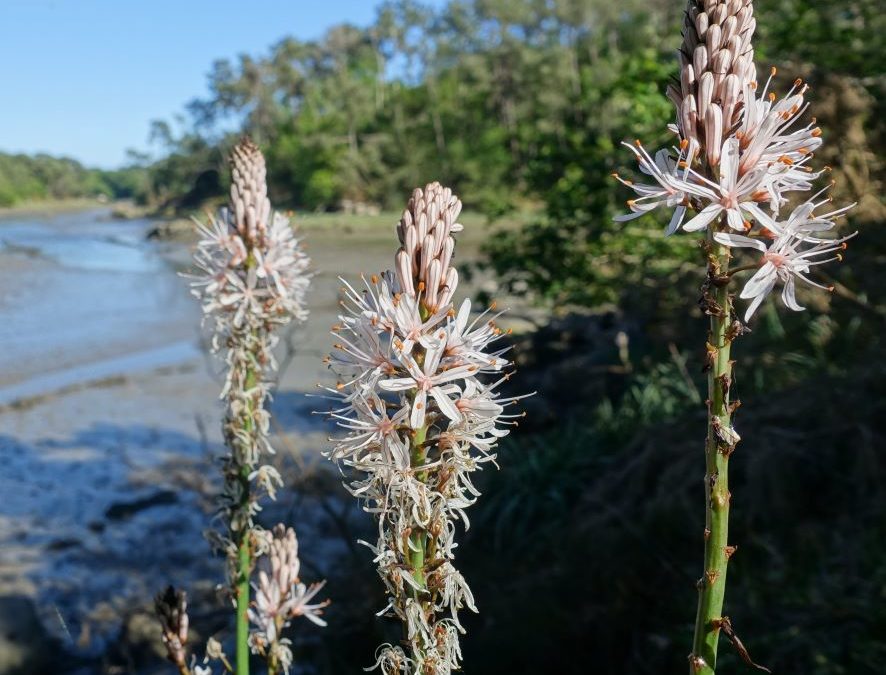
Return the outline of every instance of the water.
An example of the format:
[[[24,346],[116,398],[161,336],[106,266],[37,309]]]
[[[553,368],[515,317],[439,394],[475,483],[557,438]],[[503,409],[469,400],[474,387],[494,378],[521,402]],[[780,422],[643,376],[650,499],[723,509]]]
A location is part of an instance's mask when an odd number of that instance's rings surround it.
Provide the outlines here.
[[[189,260],[188,246],[146,241],[150,220],[115,221],[107,209],[46,217],[10,217],[0,220],[0,535],[0,613],[24,600],[32,606],[46,631],[60,641],[64,654],[51,673],[75,673],[75,657],[98,660],[121,639],[121,625],[144,609],[166,584],[211,590],[224,577],[222,560],[212,557],[202,533],[211,523],[220,474],[215,459],[222,451],[219,359],[209,359],[201,347],[200,308],[177,271]],[[273,405],[279,466],[287,476],[301,462],[317,458],[330,432],[321,417],[310,414],[318,402],[303,395],[329,376],[321,359],[329,347],[328,327],[337,319],[339,274],[362,269],[382,269],[390,258],[390,245],[350,241],[340,232],[315,231],[309,247],[317,272],[309,299],[312,321],[293,330],[280,345],[293,344]],[[344,551],[338,528],[316,503],[288,491],[262,512],[267,518],[297,522],[307,561],[326,565]],[[0,663],[4,636],[0,630]],[[45,648],[37,635],[37,650]]]
[[[208,551],[201,534],[209,519],[200,489],[182,489],[183,477],[206,472],[204,464],[218,449],[219,385],[200,348],[200,310],[176,268],[187,258],[187,247],[147,241],[150,220],[117,220],[105,209],[49,216],[7,217],[0,221],[0,464],[0,605],[4,599],[24,597],[32,601],[46,629],[72,653],[96,655],[118,631],[120,619],[134,603],[150,598],[158,584],[207,574]]]
[[[19,396],[35,396],[68,386],[75,380],[88,380],[115,374],[112,370],[140,368],[138,354],[144,352],[148,368],[155,363],[157,350],[165,350],[167,361],[192,357],[198,326],[195,302],[188,295],[186,281],[177,276],[164,245],[146,241],[150,220],[115,220],[107,209],[43,217],[15,217],[0,221],[0,350],[0,405],[9,404]]]

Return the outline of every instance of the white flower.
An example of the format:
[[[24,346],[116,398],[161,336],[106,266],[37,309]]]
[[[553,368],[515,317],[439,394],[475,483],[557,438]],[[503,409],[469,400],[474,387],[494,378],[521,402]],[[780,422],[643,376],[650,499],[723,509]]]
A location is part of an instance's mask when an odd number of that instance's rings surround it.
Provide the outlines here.
[[[821,145],[821,130],[812,123],[795,130],[790,130],[808,107],[803,98],[808,86],[797,80],[784,98],[777,100],[774,94],[768,93],[769,81],[758,97],[754,95],[754,85],[748,84],[745,95],[745,103],[740,127],[736,134],[741,143],[742,152],[740,171],[746,172],[778,162],[790,164],[805,160],[809,154]]]
[[[445,331],[436,340],[430,341],[421,366],[410,356],[404,355],[402,361],[409,377],[385,379],[379,381],[379,387],[385,391],[395,392],[413,390],[415,394],[411,405],[410,426],[414,429],[419,429],[424,426],[427,408],[427,400],[428,394],[435,400],[442,413],[455,422],[461,420],[461,415],[443,385],[452,381],[471,377],[479,368],[475,365],[463,365],[445,369],[439,368],[445,349]]]
[[[389,436],[396,433],[400,425],[404,424],[409,412],[408,408],[401,408],[392,416],[388,416],[388,404],[373,389],[365,389],[363,395],[354,400],[351,410],[358,408],[356,417],[332,412],[331,417],[337,420],[339,426],[349,431],[346,437],[339,439],[333,457],[337,459],[347,455],[351,455],[368,446],[384,444]]]
[[[676,159],[672,158],[668,150],[664,149],[659,150],[653,159],[638,141],[634,144],[624,143],[637,157],[641,171],[655,180],[656,185],[637,183],[623,179],[617,173],[613,176],[641,196],[637,199],[627,201],[630,213],[614,217],[617,222],[624,222],[637,218],[662,206],[675,209],[666,230],[668,236],[678,230],[683,221],[686,211],[687,197],[685,181],[686,165],[684,152],[688,144],[682,143]],[[682,164],[684,177],[678,177],[678,171]]]
[[[740,294],[740,298],[752,300],[745,313],[745,321],[749,320],[765,298],[780,281],[783,285],[782,300],[786,307],[795,311],[804,310],[795,299],[795,279],[798,278],[813,286],[830,290],[830,287],[817,283],[808,277],[812,267],[835,260],[842,260],[842,255],[836,252],[846,249],[846,242],[853,234],[839,239],[823,240],[809,235],[827,228],[810,216],[811,211],[803,207],[800,213],[795,212],[772,242],[768,244],[760,239],[728,233],[715,233],[714,238],[718,243],[735,248],[754,248],[762,253],[759,270],[747,281]]]
[[[683,231],[692,232],[706,229],[712,221],[725,214],[728,226],[736,231],[744,231],[748,229],[745,223],[748,217],[756,219],[760,223],[771,229],[775,227],[771,219],[758,205],[765,182],[766,174],[764,170],[756,169],[742,175],[739,170],[740,156],[740,148],[738,139],[731,137],[724,142],[721,154],[719,184],[715,184],[696,173],[692,172],[699,181],[686,192],[708,204],[699,213],[683,225]]]

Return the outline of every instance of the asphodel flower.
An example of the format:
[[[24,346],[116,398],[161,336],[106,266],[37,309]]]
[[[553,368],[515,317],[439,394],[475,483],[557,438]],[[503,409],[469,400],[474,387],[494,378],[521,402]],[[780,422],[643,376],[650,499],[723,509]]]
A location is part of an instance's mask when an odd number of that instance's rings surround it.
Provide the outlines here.
[[[298,563],[294,532],[286,529],[268,536],[254,520],[263,496],[273,497],[283,480],[276,469],[263,461],[274,451],[269,439],[270,416],[266,405],[276,364],[273,353],[280,329],[293,321],[307,318],[304,297],[309,284],[308,263],[288,218],[272,210],[267,194],[265,161],[259,149],[247,139],[236,145],[231,154],[232,180],[229,205],[198,228],[201,236],[194,257],[198,272],[192,281],[193,292],[201,301],[205,319],[212,323],[212,350],[223,355],[226,365],[225,382],[221,395],[226,404],[223,432],[228,452],[222,460],[224,483],[218,507],[227,530],[213,533],[217,545],[227,553],[231,595],[237,611],[237,663],[247,665],[249,647],[266,655],[273,673],[280,668],[288,671],[292,658],[286,639],[278,633],[298,613],[318,622],[319,606],[309,602],[318,589],[307,590],[298,580]],[[254,606],[250,606],[250,579],[257,556],[259,573]],[[248,636],[248,617],[253,620],[256,629]]]
[[[747,322],[777,285],[782,284],[782,302],[789,310],[803,310],[795,295],[796,279],[821,288],[831,288],[811,276],[820,264],[841,260],[848,236],[840,238],[828,234],[849,206],[817,214],[815,210],[829,199],[816,202],[820,192],[783,218],[781,213],[795,194],[812,190],[814,181],[824,172],[809,168],[814,151],[823,143],[814,118],[803,124],[808,86],[798,79],[781,99],[771,88],[776,71],[773,67],[762,91],[758,91],[752,39],[756,24],[751,0],[689,0],[684,23],[679,83],[669,87],[668,95],[676,107],[676,123],[669,128],[678,136],[674,147],[649,154],[638,141],[630,147],[651,182],[635,183],[616,174],[616,178],[639,196],[626,202],[631,212],[615,218],[623,222],[660,209],[672,211],[666,234],[682,231],[702,233],[706,271],[699,306],[709,318],[704,367],[708,374],[704,550],[705,568],[696,585],[699,593],[692,650],[689,655],[690,675],[715,675],[719,635],[728,618],[722,616],[728,561],[735,549],[729,542],[728,526],[731,495],[728,484],[728,462],[741,438],[733,426],[734,403],[730,401],[733,373],[732,342],[744,331],[741,322],[736,320],[730,286],[736,273],[755,270],[739,294],[750,302],[743,319]],[[729,270],[734,255],[742,249],[760,254],[754,262]]]
[[[657,151],[654,158],[639,143],[627,144],[637,158],[642,172],[653,179],[654,183],[635,183],[616,174],[618,180],[636,192],[638,198],[627,201],[630,213],[615,218],[623,222],[659,209],[674,209],[666,233],[733,230],[741,236],[716,238],[717,243],[731,247],[744,238],[781,233],[780,211],[789,201],[791,193],[809,191],[824,170],[815,171],[808,166],[815,150],[822,145],[821,131],[813,119],[804,124],[799,123],[808,107],[805,97],[809,86],[797,79],[782,99],[771,90],[775,67],[759,93],[750,41],[756,24],[750,0],[690,0],[682,37],[680,86],[672,85],[667,92],[677,108],[677,124],[672,127],[679,137],[676,147]],[[835,218],[844,213],[847,207],[816,218],[819,230],[834,228]],[[741,297],[753,300],[752,311],[746,312],[746,320],[752,316],[764,294],[745,294]],[[802,307],[792,299],[793,285],[786,289],[785,306],[795,310]],[[772,286],[750,286],[755,291]],[[688,209],[696,213],[687,218]],[[812,283],[824,289],[826,284]]]
[[[340,323],[332,329],[337,344],[327,361],[340,380],[330,391],[340,407],[329,413],[344,433],[328,456],[353,471],[354,478],[346,486],[378,520],[378,538],[370,547],[387,591],[388,605],[379,613],[395,616],[404,624],[405,646],[382,644],[375,665],[387,674],[448,674],[460,667],[459,634],[464,631],[457,614],[464,607],[476,612],[473,595],[454,564],[456,524],[461,520],[468,526],[465,510],[479,497],[470,475],[495,458],[494,447],[513,422],[504,410],[516,400],[503,397],[498,388],[510,366],[503,349],[491,347],[503,334],[486,311],[471,322],[471,302],[465,299],[456,311],[453,300],[459,278],[453,263],[461,202],[449,189],[433,182],[413,194],[396,230],[401,245],[394,258],[394,270],[364,280],[361,292],[346,283]]]
[[[810,285],[827,290],[834,290],[829,286],[815,281],[808,276],[813,267],[829,262],[842,260],[842,253],[847,247],[846,243],[854,234],[835,239],[821,239],[812,234],[822,231],[822,227],[809,218],[810,210],[800,207],[805,215],[795,215],[785,223],[770,242],[761,237],[751,237],[730,233],[718,232],[714,234],[714,240],[732,248],[752,248],[762,253],[759,262],[760,268],[748,279],[739,296],[751,301],[745,313],[745,321],[749,321],[762,302],[774,288],[778,281],[782,284],[782,300],[786,308],[800,312],[805,308],[797,302],[795,295],[795,280],[799,279]]]

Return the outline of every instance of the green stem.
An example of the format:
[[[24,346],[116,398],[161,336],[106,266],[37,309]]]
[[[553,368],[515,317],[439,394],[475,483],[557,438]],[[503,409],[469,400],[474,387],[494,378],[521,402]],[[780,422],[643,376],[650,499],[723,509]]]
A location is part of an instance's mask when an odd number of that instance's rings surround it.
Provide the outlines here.
[[[247,534],[241,538],[238,549],[238,568],[236,622],[236,675],[249,675],[249,648],[248,644],[249,628],[248,610],[250,599],[250,577],[251,553]]]
[[[421,588],[426,588],[426,582],[424,572],[426,553],[426,534],[424,530],[418,530],[410,533],[410,542],[409,563],[412,570],[412,577]],[[427,433],[427,425],[416,431],[412,440],[411,457],[411,467],[415,468],[423,465],[426,461],[426,451],[424,444]],[[416,476],[421,480],[423,476]]]
[[[706,464],[705,486],[706,506],[706,523],[704,535],[704,572],[697,585],[699,596],[690,666],[690,675],[715,675],[717,651],[725,592],[728,560],[735,549],[728,546],[728,522],[731,496],[728,486],[728,460],[737,440],[732,429],[729,390],[732,377],[731,344],[733,337],[729,332],[733,322],[733,313],[728,287],[729,248],[715,243],[709,238],[708,280],[704,293],[704,301],[710,316],[710,331],[708,341],[708,392],[709,398],[708,431],[705,448]]]
[[[252,562],[250,530],[247,526],[239,531],[236,590],[236,675],[249,675],[249,662],[250,652],[248,643],[249,635],[249,625],[248,610],[250,602],[250,582]],[[249,476],[251,467],[244,464],[241,469],[240,476],[242,491],[241,508],[248,510],[251,497]],[[243,426],[246,431],[251,433],[254,426],[253,422],[254,406],[250,401],[243,415]],[[257,385],[257,376],[254,368],[250,366],[244,379],[244,385],[247,391],[252,390]]]

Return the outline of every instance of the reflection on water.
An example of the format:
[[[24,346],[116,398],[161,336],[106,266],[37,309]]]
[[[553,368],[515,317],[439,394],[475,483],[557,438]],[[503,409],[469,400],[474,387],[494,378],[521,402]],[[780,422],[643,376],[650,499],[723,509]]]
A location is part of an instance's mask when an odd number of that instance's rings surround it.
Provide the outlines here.
[[[188,296],[186,282],[175,274],[160,245],[146,241],[145,236],[151,224],[148,220],[127,221],[111,219],[107,210],[42,217],[10,218],[0,222],[0,336],[0,388],[37,379],[49,383],[45,376],[140,352],[150,352],[184,340],[193,340],[197,332],[195,306]]]

